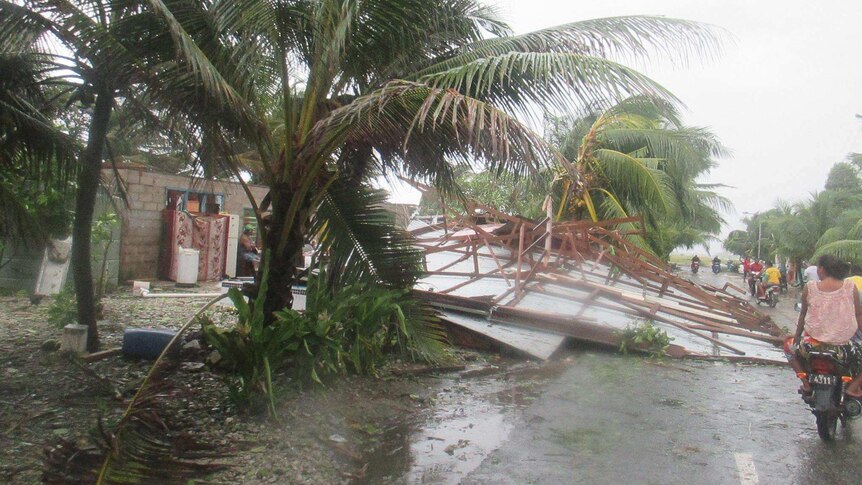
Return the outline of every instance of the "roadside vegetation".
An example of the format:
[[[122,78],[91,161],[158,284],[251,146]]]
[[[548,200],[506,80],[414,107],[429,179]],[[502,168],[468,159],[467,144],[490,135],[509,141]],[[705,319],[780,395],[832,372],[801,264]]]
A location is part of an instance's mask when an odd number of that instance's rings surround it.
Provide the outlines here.
[[[760,233],[761,259],[787,258],[798,266],[804,261],[812,262],[822,254],[831,254],[851,264],[857,269],[862,268],[862,165],[857,154],[851,154],[846,162],[835,163],[830,170],[823,190],[811,194],[800,202],[792,203],[779,201],[774,208],[745,219],[746,229],[731,232],[724,242],[724,247],[733,254],[755,256],[757,252],[758,238]]]

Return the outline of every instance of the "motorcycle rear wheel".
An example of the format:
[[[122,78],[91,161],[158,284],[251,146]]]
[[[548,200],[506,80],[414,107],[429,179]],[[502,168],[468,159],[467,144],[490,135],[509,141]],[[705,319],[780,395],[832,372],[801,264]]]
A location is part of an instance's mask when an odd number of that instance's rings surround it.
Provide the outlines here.
[[[822,440],[828,442],[834,441],[836,433],[838,417],[837,415],[824,412],[816,412],[815,414],[818,432],[819,435]]]
[[[777,298],[773,293],[769,298],[769,307],[771,308],[775,308],[777,304]]]

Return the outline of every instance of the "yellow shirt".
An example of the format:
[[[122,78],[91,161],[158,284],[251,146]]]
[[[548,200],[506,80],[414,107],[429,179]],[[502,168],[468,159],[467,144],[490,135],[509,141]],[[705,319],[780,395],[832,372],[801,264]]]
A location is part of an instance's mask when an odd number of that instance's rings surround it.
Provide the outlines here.
[[[862,276],[852,276],[847,278],[849,280],[853,282],[857,289],[861,292],[862,292]]]
[[[780,272],[777,268],[773,267],[768,267],[764,273],[767,279],[766,282],[768,284],[772,284],[776,285],[780,284]]]

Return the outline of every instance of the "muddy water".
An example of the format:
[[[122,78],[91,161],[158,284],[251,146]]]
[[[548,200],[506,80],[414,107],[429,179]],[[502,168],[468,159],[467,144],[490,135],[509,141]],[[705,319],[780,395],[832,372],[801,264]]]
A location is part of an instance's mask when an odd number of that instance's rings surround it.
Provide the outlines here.
[[[385,430],[382,438],[383,444],[372,455],[364,457],[368,464],[364,478],[353,483],[457,484],[466,475],[477,468],[489,455],[503,444],[520,419],[520,411],[539,397],[547,381],[561,375],[566,365],[565,360],[543,364],[521,363],[481,377],[449,377],[438,380],[421,419],[408,423],[400,423]]]

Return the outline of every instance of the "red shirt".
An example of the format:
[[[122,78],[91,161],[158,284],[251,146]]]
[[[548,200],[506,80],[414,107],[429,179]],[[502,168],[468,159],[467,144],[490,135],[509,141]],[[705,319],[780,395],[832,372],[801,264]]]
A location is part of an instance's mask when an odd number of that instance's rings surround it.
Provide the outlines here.
[[[749,258],[745,258],[743,261],[743,268],[745,272],[748,272],[750,270],[751,266],[751,262]]]
[[[761,263],[757,262],[751,263],[750,270],[750,271],[756,273],[762,271],[764,267]]]

